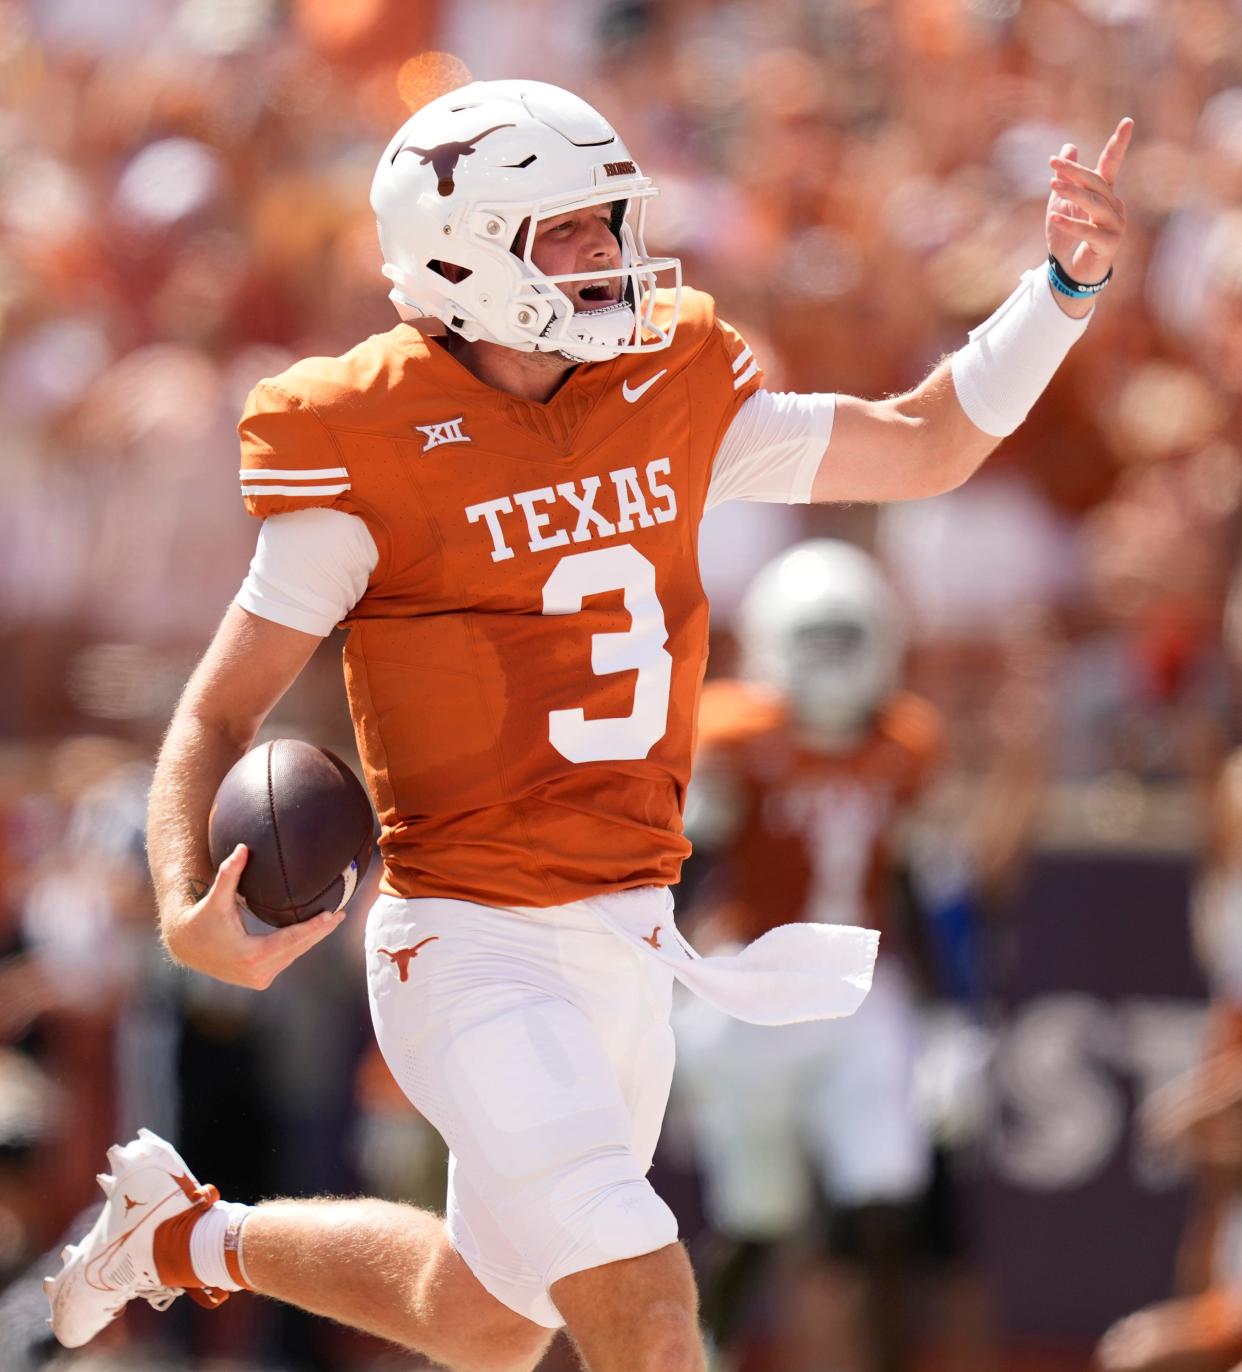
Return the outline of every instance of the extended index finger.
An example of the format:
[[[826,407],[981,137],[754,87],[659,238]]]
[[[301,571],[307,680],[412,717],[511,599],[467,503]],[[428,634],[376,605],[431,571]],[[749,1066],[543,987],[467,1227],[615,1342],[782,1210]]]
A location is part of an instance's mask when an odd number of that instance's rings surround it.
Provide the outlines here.
[[[1134,119],[1125,116],[1120,122],[1101,153],[1097,166],[1098,173],[1110,186],[1115,183],[1131,139],[1134,128]]]

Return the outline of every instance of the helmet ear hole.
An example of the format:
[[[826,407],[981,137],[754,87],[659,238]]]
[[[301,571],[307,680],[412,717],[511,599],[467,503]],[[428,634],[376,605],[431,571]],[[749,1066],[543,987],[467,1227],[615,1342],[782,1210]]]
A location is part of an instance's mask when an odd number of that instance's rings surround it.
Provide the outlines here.
[[[458,264],[441,260],[433,260],[428,262],[428,268],[454,284],[460,283],[468,278],[473,274],[471,269]]]

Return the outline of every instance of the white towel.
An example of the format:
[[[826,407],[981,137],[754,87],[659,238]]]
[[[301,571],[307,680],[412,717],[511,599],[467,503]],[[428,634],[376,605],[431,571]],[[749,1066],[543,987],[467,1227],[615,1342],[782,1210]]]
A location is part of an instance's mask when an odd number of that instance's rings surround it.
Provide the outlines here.
[[[846,1016],[858,1009],[870,989],[880,933],[860,927],[815,923],[788,924],[776,927],[735,952],[701,956],[686,942],[674,925],[672,892],[665,890],[667,923],[652,926],[652,888],[642,888],[632,893],[617,893],[580,902],[618,935],[645,955],[662,960],[691,992],[734,1017],[754,1024],[775,1025]],[[626,902],[628,894],[645,898]]]

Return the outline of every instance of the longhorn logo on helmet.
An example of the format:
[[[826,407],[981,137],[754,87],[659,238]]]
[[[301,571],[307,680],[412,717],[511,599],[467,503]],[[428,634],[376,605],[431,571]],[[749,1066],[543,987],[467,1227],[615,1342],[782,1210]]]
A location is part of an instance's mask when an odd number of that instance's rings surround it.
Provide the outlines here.
[[[449,196],[454,190],[454,172],[461,157],[474,153],[477,149],[477,144],[484,138],[502,129],[516,127],[511,122],[487,129],[467,141],[448,142],[429,149],[424,149],[408,145],[399,149],[393,156],[393,162],[403,152],[413,152],[421,157],[420,165],[431,165],[438,177],[437,188],[440,196]]]

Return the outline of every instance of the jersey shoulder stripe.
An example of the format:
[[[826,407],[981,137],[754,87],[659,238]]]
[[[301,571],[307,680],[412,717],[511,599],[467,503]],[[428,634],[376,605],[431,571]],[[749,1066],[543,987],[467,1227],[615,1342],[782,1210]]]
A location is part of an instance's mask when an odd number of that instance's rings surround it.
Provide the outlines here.
[[[243,481],[298,479],[304,480],[348,477],[348,470],[343,467],[310,469],[288,468],[281,469],[271,468],[240,468],[239,477]]]
[[[347,482],[328,485],[312,483],[300,486],[279,484],[242,485],[243,497],[249,499],[256,499],[261,497],[284,496],[299,497],[309,504],[321,503],[323,497],[336,496],[352,489],[351,484]],[[268,510],[263,513],[263,517],[276,511]]]
[[[319,498],[339,495],[353,489],[346,466],[306,469],[292,468],[241,468],[239,474],[243,497],[295,496],[306,502],[316,503]]]
[[[733,389],[738,390],[758,372],[758,362],[754,359],[751,347],[747,346],[733,361],[731,367],[734,374]]]
[[[352,489],[350,474],[335,439],[313,408],[285,387],[288,372],[278,379],[261,381],[250,394],[238,429],[241,453],[239,476],[242,495],[248,512],[261,519],[290,510],[332,505]]]

